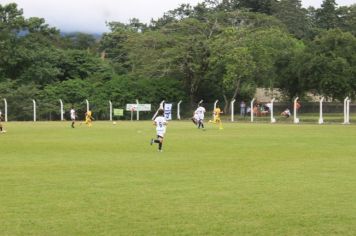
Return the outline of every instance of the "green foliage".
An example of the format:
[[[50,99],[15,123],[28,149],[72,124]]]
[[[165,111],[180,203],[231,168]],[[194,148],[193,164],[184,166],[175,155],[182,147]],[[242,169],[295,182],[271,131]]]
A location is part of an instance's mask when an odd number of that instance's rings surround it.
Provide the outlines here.
[[[332,30],[324,32],[313,41],[306,50],[307,57],[304,58],[304,63],[301,63],[302,68],[299,69],[304,77],[307,78],[309,89],[315,89],[318,93],[341,101],[348,95],[354,98],[355,94],[355,80],[356,72],[355,68],[356,62],[356,57],[354,53],[356,49],[356,38],[349,33],[345,33],[338,30]]]
[[[287,27],[288,31],[298,38],[305,38],[309,33],[312,27],[312,23],[308,17],[308,11],[302,7],[301,0],[282,0],[275,4],[274,3],[273,15],[284,23]]]
[[[115,104],[123,105],[136,99],[154,104],[164,99],[174,101],[182,100],[194,107],[197,100],[204,99],[207,103],[217,99],[225,100],[226,105],[230,99],[252,99],[256,87],[279,89],[288,97],[301,96],[309,92],[340,100],[347,95],[353,97],[356,90],[355,39],[356,11],[355,5],[338,7],[334,0],[324,0],[320,9],[303,8],[300,0],[222,0],[206,0],[194,6],[183,4],[172,10],[147,25],[134,18],[127,23],[111,22],[107,24],[111,32],[103,34],[100,39],[88,34],[78,33],[63,35],[56,29],[47,25],[44,19],[36,17],[25,18],[21,9],[15,4],[0,5],[0,95],[9,99],[16,112],[21,113],[22,101],[26,102],[26,107],[30,107],[24,97],[36,97],[41,108],[40,116],[58,117],[58,99],[61,98],[68,106],[72,104],[83,109],[85,99],[90,99],[97,116],[106,118],[109,98]],[[20,119],[28,117],[24,112]]]
[[[325,29],[332,29],[336,27],[337,27],[337,15],[336,8],[337,10],[337,5],[335,0],[323,0],[323,4],[322,2],[321,7],[317,12],[316,16],[317,18],[317,22],[319,27]]]
[[[0,83],[1,98],[6,98],[8,103],[9,120],[31,120],[32,118],[33,110],[32,99],[37,99],[41,92],[38,88],[34,83],[24,84],[19,83],[9,80],[7,80]]]

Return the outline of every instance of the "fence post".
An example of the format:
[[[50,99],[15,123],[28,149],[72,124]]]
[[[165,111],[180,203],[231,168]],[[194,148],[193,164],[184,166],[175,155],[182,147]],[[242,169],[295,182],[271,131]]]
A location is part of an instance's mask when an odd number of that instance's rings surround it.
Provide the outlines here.
[[[136,109],[137,117],[137,121],[139,121],[139,101],[140,100],[136,99],[137,108]]]
[[[164,105],[163,107],[165,100],[162,100],[159,106],[159,107],[152,118],[153,121],[156,117],[158,113],[159,108],[160,109],[164,109]]]
[[[322,124],[324,123],[323,118],[323,105],[324,97],[321,98],[319,104],[320,102],[320,113],[319,122],[317,123]]]
[[[351,99],[348,99],[347,102],[347,123],[350,124],[350,105]]]
[[[113,120],[112,113],[113,115],[113,110],[112,103],[109,99],[109,111],[110,113],[109,118],[111,122]]]
[[[60,113],[61,121],[65,120],[64,119],[64,113],[63,108],[64,110],[63,105],[63,103],[61,99],[59,99],[60,105]]]
[[[33,99],[32,98],[33,104],[33,120],[35,123],[37,119],[36,118],[36,101]]]
[[[86,103],[87,113],[90,109],[90,105],[88,100],[86,98],[85,102],[86,100]]]
[[[294,117],[294,122],[295,124],[299,123],[299,118],[297,118],[297,105],[296,105],[299,98],[300,97],[296,97],[294,100],[294,115],[293,113]]]
[[[203,100],[200,100],[198,104],[198,108],[203,102]]]
[[[271,101],[271,109],[270,107],[271,111],[270,110],[271,114],[271,123],[275,123],[276,122],[276,118],[275,120],[273,111],[274,107],[274,103],[275,99],[274,97]]]
[[[181,120],[180,111],[180,105],[182,102],[182,100],[180,100],[177,105],[177,119],[180,120]]]
[[[231,102],[231,122],[234,122],[234,104],[236,100],[234,98]]]
[[[251,119],[251,122],[254,122],[254,116],[253,111],[254,113],[253,109],[254,111],[253,107],[254,109],[253,105],[255,100],[255,98],[253,98],[250,104]]]
[[[215,111],[217,104],[219,100],[217,100],[214,102],[213,115],[213,120],[215,120]]]
[[[344,123],[342,124],[349,124],[347,120],[348,117],[347,116],[348,109],[347,108],[347,102],[349,99],[349,97],[346,97],[344,100]]]
[[[7,111],[8,113],[7,106],[7,101],[4,97],[3,101],[4,99],[4,104],[5,108],[4,106],[5,111],[4,109],[5,115],[4,114],[5,117],[5,122],[8,122],[8,116]]]

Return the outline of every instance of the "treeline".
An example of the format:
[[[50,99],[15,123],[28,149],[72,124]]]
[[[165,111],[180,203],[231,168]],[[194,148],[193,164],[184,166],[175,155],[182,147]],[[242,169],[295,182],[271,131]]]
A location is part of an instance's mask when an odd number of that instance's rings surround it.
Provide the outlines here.
[[[300,0],[206,0],[195,6],[184,4],[146,25],[133,18],[127,25],[116,21],[108,23],[111,32],[103,34],[99,41],[89,34],[77,33],[62,36],[58,30],[47,25],[43,19],[36,17],[25,19],[22,12],[16,4],[0,5],[0,97],[6,97],[14,110],[21,110],[20,101],[36,98],[41,100],[45,111],[53,108],[53,101],[60,98],[67,104],[81,106],[86,98],[97,104],[106,104],[109,99],[119,104],[131,103],[138,97],[142,102],[157,103],[162,100],[175,101],[183,100],[187,103],[193,104],[198,100],[211,101],[217,99],[223,100],[226,104],[233,99],[251,99],[257,87],[262,87],[281,90],[287,99],[297,96],[302,97],[310,93],[341,101],[346,96],[355,97],[356,79],[356,5],[338,7],[334,0],[324,0],[320,8],[303,8]]]

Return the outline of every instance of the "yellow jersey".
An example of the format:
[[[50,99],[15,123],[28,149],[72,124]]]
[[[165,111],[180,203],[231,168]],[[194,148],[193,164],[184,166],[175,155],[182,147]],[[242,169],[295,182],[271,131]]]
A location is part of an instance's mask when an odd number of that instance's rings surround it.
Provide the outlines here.
[[[91,111],[87,111],[86,114],[86,118],[87,120],[92,118],[92,112]]]
[[[215,118],[220,118],[221,110],[220,108],[216,108],[214,111]]]

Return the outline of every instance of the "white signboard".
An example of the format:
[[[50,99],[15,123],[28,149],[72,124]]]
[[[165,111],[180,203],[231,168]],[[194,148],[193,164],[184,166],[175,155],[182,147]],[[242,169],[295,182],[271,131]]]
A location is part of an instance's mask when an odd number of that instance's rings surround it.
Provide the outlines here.
[[[126,104],[126,111],[151,111],[151,104]]]
[[[164,106],[164,113],[166,120],[172,120],[172,104],[165,103]]]

